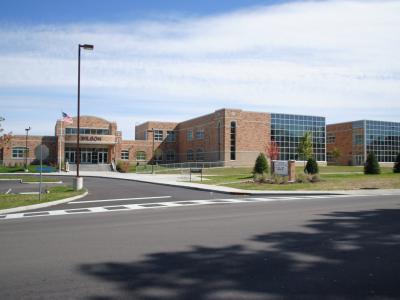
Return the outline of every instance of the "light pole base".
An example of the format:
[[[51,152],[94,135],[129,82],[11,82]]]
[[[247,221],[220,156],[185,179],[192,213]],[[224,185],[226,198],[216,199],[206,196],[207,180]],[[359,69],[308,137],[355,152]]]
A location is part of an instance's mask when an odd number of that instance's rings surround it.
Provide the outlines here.
[[[83,187],[83,177],[75,177],[73,180],[73,187],[75,191],[78,191],[82,189]]]

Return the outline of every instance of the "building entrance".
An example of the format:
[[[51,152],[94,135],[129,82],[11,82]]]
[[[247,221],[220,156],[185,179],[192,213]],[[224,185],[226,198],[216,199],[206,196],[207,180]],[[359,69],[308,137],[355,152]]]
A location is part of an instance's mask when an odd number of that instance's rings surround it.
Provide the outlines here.
[[[80,148],[80,163],[85,164],[107,164],[108,162],[108,149],[106,148]],[[76,163],[76,148],[69,147],[65,147],[65,161],[71,163]]]

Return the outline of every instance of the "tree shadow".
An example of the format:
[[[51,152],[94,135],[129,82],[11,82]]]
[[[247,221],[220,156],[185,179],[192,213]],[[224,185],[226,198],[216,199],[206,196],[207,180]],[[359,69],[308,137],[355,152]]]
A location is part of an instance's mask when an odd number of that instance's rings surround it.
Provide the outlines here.
[[[241,245],[233,245],[218,248],[194,246],[188,251],[149,254],[143,261],[122,263],[108,262],[97,264],[83,264],[78,267],[80,271],[97,279],[101,282],[115,283],[117,289],[125,298],[136,299],[288,299],[400,299],[400,209],[380,209],[357,212],[336,212],[323,215],[307,224],[301,231],[271,233],[255,236],[249,240],[261,243],[257,250]],[[112,297],[94,295],[89,299],[112,299]]]

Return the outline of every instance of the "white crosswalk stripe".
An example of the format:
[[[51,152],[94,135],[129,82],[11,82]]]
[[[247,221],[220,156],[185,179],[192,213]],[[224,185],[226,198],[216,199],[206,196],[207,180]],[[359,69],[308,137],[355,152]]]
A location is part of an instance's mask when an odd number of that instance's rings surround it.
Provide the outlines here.
[[[196,200],[172,201],[168,202],[141,203],[139,204],[124,204],[94,207],[75,208],[60,210],[39,211],[15,213],[0,215],[0,220],[16,219],[21,218],[43,217],[78,214],[103,213],[110,212],[136,210],[152,209],[178,207],[200,205],[226,204],[260,202],[281,201],[316,199],[329,199],[336,198],[355,197],[352,195],[310,195],[306,196],[289,196],[259,197],[234,198],[224,199],[225,198],[218,199]],[[357,195],[357,197],[365,196],[369,195]],[[115,199],[116,202],[121,199]],[[94,201],[86,201],[88,203]],[[81,201],[83,204],[85,201]]]

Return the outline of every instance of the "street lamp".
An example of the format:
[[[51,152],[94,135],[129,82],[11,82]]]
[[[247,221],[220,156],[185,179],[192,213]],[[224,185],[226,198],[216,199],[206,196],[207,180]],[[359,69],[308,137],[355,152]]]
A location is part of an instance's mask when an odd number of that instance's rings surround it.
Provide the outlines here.
[[[77,170],[76,178],[74,182],[74,184],[75,190],[79,190],[83,188],[83,180],[84,179],[79,176],[80,154],[80,67],[81,47],[85,50],[93,50],[95,46],[88,44],[79,44],[78,47],[78,87],[77,108],[77,140],[76,161],[76,172]]]
[[[147,132],[152,132],[152,156],[153,160],[152,165],[152,174],[154,174],[154,170],[155,156],[155,139],[154,128],[150,129],[152,130],[147,130]]]
[[[31,129],[30,125],[28,128],[25,128],[26,134],[26,138],[25,153],[25,172],[28,172],[27,165],[28,165],[27,163],[28,159],[27,155],[28,157],[28,133]]]

